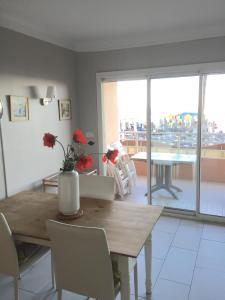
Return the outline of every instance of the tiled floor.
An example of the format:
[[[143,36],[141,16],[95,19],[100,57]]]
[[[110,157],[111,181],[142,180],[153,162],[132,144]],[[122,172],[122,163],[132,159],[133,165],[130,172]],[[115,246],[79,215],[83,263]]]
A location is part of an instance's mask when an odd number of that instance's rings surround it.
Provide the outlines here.
[[[152,275],[153,289],[152,297],[146,298],[145,289],[144,255],[143,251],[139,254],[138,262],[139,300],[188,300],[225,300],[225,227],[216,225],[200,223],[193,221],[179,219],[162,216],[154,228],[152,237],[153,241]],[[23,275],[19,285],[20,289],[20,300],[57,300],[57,295],[51,288],[50,258],[49,254],[32,267]],[[13,300],[13,289],[12,280],[8,277],[0,276],[0,300]],[[85,299],[84,297],[67,292],[63,292],[63,300],[76,300]],[[134,294],[133,281],[131,281],[132,300],[134,300],[133,292]],[[117,300],[121,299],[119,294]]]
[[[186,180],[180,180],[174,179],[172,183],[182,189],[182,192],[175,192],[178,198],[179,199],[174,199],[168,192],[162,189],[152,194],[152,203],[155,205],[161,205],[165,207],[184,209],[191,210],[195,210],[195,200],[196,186],[194,182]],[[221,216],[225,216],[225,184],[213,182],[202,182],[201,187],[201,204],[200,208],[202,213]],[[147,177],[138,175],[136,185],[133,189],[132,193],[125,198],[132,199],[138,199],[139,202],[146,203],[147,201],[146,197],[144,196],[147,190]]]

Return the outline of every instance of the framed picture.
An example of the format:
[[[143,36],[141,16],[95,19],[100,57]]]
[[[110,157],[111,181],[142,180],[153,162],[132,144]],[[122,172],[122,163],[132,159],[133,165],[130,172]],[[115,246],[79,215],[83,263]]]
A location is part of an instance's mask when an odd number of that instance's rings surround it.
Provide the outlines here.
[[[59,109],[59,119],[62,120],[70,120],[72,116],[71,113],[71,100],[60,100],[58,101]]]
[[[24,121],[29,120],[29,106],[28,99],[27,97],[19,96],[10,96],[10,120],[14,122],[20,121]]]

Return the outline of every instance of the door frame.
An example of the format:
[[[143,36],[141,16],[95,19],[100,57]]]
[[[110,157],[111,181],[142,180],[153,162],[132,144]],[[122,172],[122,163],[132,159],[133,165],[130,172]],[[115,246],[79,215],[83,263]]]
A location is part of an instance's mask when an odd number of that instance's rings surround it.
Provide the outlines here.
[[[147,80],[147,154],[147,178],[151,178],[151,174],[150,161],[151,155],[150,138],[151,130],[150,126],[151,122],[150,117],[151,108],[150,104],[151,98],[150,100],[151,79],[188,76],[199,76],[199,109],[198,107],[199,121],[202,114],[202,105],[204,94],[204,81],[205,75],[225,73],[225,61],[221,62],[195,64],[153,68],[106,72],[101,72],[96,74],[97,105],[98,127],[98,149],[99,153],[103,153],[106,149],[103,126],[104,119],[103,102],[103,97],[102,84],[105,82],[135,80]],[[206,220],[216,222],[224,222],[225,217],[204,214],[200,213],[200,168],[201,146],[201,122],[199,122],[198,129],[197,161],[196,194],[196,210],[194,211],[179,210],[168,208],[165,209],[165,213],[174,216],[184,216],[200,220]],[[150,180],[147,180],[148,202],[151,205],[150,188]],[[100,174],[105,174],[105,169],[100,159],[99,161],[99,166]]]

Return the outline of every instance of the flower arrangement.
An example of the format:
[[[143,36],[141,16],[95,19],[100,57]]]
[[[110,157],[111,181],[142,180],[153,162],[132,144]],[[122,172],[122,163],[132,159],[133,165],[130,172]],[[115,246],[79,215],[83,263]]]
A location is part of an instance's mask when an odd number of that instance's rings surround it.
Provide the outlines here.
[[[106,152],[108,153],[103,154],[102,159],[103,162],[107,162],[109,161],[114,164],[116,163],[117,157],[119,153],[119,151],[117,149],[111,150],[110,149]]]
[[[93,157],[89,154],[85,154],[85,153],[84,149],[82,149],[81,145],[86,145],[88,144],[90,146],[94,145],[94,141],[88,141],[80,129],[76,129],[73,133],[72,137],[72,141],[70,145],[69,143],[65,149],[63,145],[58,139],[58,137],[50,133],[45,133],[43,137],[43,141],[44,145],[45,146],[53,148],[57,142],[60,145],[63,150],[64,156],[63,165],[61,169],[63,172],[68,171],[76,170],[80,172],[82,172],[86,170],[86,169],[90,169],[93,165],[94,161]]]

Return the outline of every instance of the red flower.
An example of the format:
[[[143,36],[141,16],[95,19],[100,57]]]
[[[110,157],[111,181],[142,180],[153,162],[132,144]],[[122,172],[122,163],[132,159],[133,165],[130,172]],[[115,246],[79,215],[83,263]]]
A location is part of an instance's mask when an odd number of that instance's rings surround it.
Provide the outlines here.
[[[102,157],[102,161],[105,163],[107,161],[107,157],[105,153]]]
[[[107,153],[103,155],[102,160],[103,162],[107,162],[105,161],[110,160],[114,165],[115,163],[115,161],[118,155],[119,151],[116,149],[114,150],[108,150]]]
[[[109,159],[114,165],[115,163],[115,161],[118,155],[119,151],[116,149],[112,151],[111,152],[109,155]]]
[[[75,167],[78,171],[83,172],[83,171],[92,167],[94,162],[93,157],[89,155],[81,155],[79,159],[75,164]]]
[[[83,144],[87,144],[87,142],[86,138],[80,129],[78,129],[74,131],[73,135],[73,139],[76,143]]]
[[[43,138],[44,146],[51,147],[53,148],[54,144],[55,146],[56,140],[57,137],[49,133],[45,133]]]

